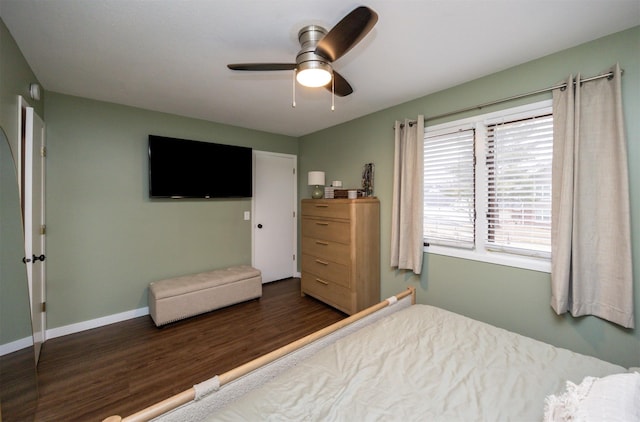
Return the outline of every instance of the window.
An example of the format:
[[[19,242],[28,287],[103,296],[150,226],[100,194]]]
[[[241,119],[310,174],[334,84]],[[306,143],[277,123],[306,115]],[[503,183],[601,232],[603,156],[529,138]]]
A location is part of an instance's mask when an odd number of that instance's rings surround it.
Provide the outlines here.
[[[424,231],[426,250],[430,252],[550,272],[551,202],[551,174],[553,135],[553,119],[550,100],[526,106],[510,109],[432,127],[426,126],[424,141]]]

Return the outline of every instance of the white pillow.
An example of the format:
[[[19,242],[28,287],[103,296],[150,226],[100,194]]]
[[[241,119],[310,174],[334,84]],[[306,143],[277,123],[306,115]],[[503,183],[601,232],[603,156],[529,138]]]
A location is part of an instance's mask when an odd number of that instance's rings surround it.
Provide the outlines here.
[[[565,393],[559,395],[550,395],[545,400],[545,407],[544,422],[568,421],[577,422],[613,422],[640,421],[640,372],[610,375],[602,378],[585,377],[581,383],[577,385],[567,380]]]

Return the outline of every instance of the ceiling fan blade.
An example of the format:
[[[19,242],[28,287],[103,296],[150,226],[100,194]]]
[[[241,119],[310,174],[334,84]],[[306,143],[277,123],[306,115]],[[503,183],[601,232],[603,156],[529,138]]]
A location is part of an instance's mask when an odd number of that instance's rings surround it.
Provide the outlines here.
[[[240,63],[236,64],[228,64],[227,67],[232,70],[249,71],[273,71],[288,70],[292,70],[296,68],[296,63]]]
[[[326,34],[318,43],[314,52],[328,59],[333,62],[342,56],[358,43],[373,27],[378,19],[377,13],[368,7],[360,6],[355,9],[347,15]]]
[[[337,72],[333,71],[333,81],[335,84],[335,95],[342,97],[350,95],[354,91],[350,84],[346,80],[346,79]],[[332,84],[331,82],[325,86],[326,90],[332,91]]]

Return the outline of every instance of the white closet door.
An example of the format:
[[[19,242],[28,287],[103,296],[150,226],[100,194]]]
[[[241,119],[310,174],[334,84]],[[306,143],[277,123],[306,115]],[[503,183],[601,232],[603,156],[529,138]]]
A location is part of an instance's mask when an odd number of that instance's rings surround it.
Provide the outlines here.
[[[296,156],[258,151],[254,151],[254,178],[253,211],[252,225],[253,229],[253,266],[262,272],[263,283],[291,277],[295,274],[297,266],[295,256],[297,238],[296,197],[296,169],[297,161]]]

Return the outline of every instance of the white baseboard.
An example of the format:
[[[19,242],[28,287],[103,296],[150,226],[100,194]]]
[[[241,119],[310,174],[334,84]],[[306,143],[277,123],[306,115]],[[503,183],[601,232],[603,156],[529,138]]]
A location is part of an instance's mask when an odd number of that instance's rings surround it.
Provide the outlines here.
[[[6,344],[0,345],[0,356],[3,356],[31,346],[33,345],[33,337],[27,337],[26,338],[20,339]]]
[[[148,315],[149,311],[148,307],[136,309],[91,320],[60,327],[46,330],[46,339],[50,339],[76,333],[87,330],[100,327],[138,317]],[[0,345],[0,357],[28,347],[33,346],[33,340],[31,336],[23,339],[17,340],[6,344]]]
[[[148,315],[149,311],[148,307],[140,308],[91,320],[46,330],[46,339],[50,339],[76,333],[87,330],[100,327],[138,317]]]

